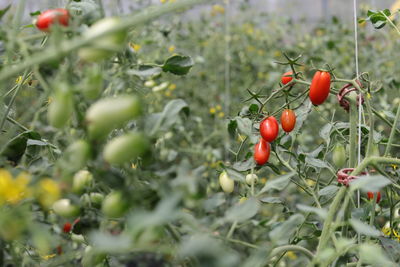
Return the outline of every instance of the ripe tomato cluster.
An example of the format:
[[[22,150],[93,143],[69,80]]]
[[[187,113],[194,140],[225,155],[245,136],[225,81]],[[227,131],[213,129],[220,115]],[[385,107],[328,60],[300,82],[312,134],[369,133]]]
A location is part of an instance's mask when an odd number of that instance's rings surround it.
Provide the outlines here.
[[[46,32],[50,30],[52,25],[57,24],[64,26],[68,26],[70,17],[68,12],[69,11],[63,8],[57,8],[55,9],[51,9],[44,12],[39,15],[36,22],[36,27],[40,30]]]

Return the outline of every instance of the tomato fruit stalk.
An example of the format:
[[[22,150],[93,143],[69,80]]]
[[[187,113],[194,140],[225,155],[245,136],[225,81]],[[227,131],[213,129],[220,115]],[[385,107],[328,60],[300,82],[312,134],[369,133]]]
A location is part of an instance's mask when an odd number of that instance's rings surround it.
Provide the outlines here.
[[[279,131],[279,126],[277,121],[275,117],[274,116],[270,116],[262,121],[260,124],[260,132],[261,136],[266,140],[264,141],[270,142],[274,141],[278,135]]]
[[[259,165],[263,165],[268,162],[268,161],[270,154],[270,145],[267,141],[262,138],[260,138],[260,141],[255,145],[254,150],[254,158],[255,162]]]
[[[291,82],[293,78],[289,76],[294,74],[293,73],[292,71],[287,71],[289,72],[284,73],[281,78],[281,81],[283,85],[285,85],[290,82]]]
[[[56,8],[58,9],[54,9],[48,10],[40,14],[37,19],[36,23],[36,27],[41,31],[48,32],[50,29],[52,25],[57,24],[64,26],[68,26],[69,20],[69,14],[67,10],[62,8]]]
[[[309,93],[309,97],[311,101],[314,105],[319,105],[323,103],[327,98],[330,92],[330,88],[331,78],[329,72],[321,71],[317,71],[314,75],[313,79],[312,80]]]
[[[294,129],[296,122],[296,115],[294,111],[290,109],[287,109],[283,111],[281,115],[281,122],[282,128],[285,132],[289,133],[290,132]]]

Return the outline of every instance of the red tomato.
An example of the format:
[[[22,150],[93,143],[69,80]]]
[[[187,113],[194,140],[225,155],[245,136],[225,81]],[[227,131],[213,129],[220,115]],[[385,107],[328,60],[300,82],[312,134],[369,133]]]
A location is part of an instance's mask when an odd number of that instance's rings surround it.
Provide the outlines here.
[[[374,193],[372,192],[367,192],[368,199],[371,200],[374,198]],[[381,199],[381,193],[379,192],[378,191],[377,196],[376,203],[379,203]]]
[[[290,132],[294,129],[296,121],[296,115],[294,111],[290,109],[287,109],[283,111],[281,115],[281,124],[284,131],[288,133],[289,132]]]
[[[286,76],[293,75],[293,72],[291,71],[287,71],[289,72],[284,73],[281,78],[282,85],[283,83],[284,85],[290,82],[290,80],[291,82],[293,78],[292,77],[288,77]]]
[[[62,8],[58,8],[56,9],[51,9],[44,12],[39,15],[36,22],[36,26],[39,30],[44,31],[46,32],[50,30],[50,28],[52,25],[57,23],[64,26],[68,26],[69,18],[69,14],[67,10]]]
[[[274,116],[270,116],[262,121],[260,124],[260,133],[263,138],[268,142],[271,142],[275,140],[278,135],[279,131],[279,126],[277,121],[275,117]]]
[[[329,72],[319,71],[317,71],[314,76],[312,80],[310,88],[309,95],[311,102],[315,105],[319,105],[323,103],[327,98],[329,94],[330,90],[330,84],[331,78]]]
[[[254,158],[255,162],[259,165],[263,165],[268,161],[270,153],[270,144],[262,138],[260,138],[260,141],[255,145],[254,150]]]
[[[59,255],[61,255],[63,253],[61,245],[58,245],[56,248],[58,256]]]
[[[64,233],[68,233],[70,232],[72,228],[72,224],[70,222],[66,222],[63,227],[63,231]]]

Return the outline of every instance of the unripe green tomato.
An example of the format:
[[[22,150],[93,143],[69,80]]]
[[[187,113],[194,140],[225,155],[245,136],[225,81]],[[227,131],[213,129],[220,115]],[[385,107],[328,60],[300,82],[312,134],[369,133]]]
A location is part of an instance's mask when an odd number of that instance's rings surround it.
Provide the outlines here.
[[[142,133],[133,132],[128,134],[117,137],[113,139],[108,143],[106,145],[103,152],[103,156],[106,162],[117,165],[129,162],[136,159],[141,156],[142,156],[148,151],[149,147],[149,143],[147,139]]]
[[[80,212],[80,210],[78,206],[71,204],[71,203],[70,199],[61,199],[55,202],[54,201],[52,208],[55,213],[60,216],[69,218],[78,216]]]
[[[74,174],[73,181],[72,190],[76,193],[82,193],[86,188],[91,186],[93,182],[93,176],[89,171],[85,170],[81,170]]]
[[[77,52],[80,58],[86,61],[98,61],[107,58],[111,56],[115,53],[121,51],[124,47],[127,34],[128,33],[124,30],[112,33],[111,33],[99,38],[98,38],[87,47],[82,48]],[[104,34],[104,32],[108,31],[116,27],[120,23],[120,19],[115,17],[109,17],[98,21],[89,28],[83,35],[86,39],[91,39]]]
[[[116,218],[120,217],[124,215],[127,209],[127,206],[125,202],[122,198],[122,196],[121,192],[111,192],[111,193],[107,195],[104,199],[102,203],[102,211],[107,217],[112,218]]]
[[[71,234],[71,240],[78,243],[83,244],[85,244],[85,239],[83,235],[79,235],[72,233]]]
[[[57,128],[61,128],[67,124],[72,114],[73,110],[73,96],[72,91],[65,85],[63,85],[58,88],[49,105],[48,110],[47,117],[50,125]]]
[[[83,140],[78,140],[71,144],[65,151],[63,158],[64,164],[66,169],[67,168],[72,171],[76,171],[83,168],[84,167],[91,156],[91,148],[89,144],[85,141]]]
[[[100,193],[94,192],[88,194],[86,193],[81,196],[80,200],[82,204],[83,205],[87,207],[93,206],[97,208],[100,208],[104,199],[104,195]]]
[[[230,178],[229,177],[225,171],[224,171],[220,174],[219,178],[219,182],[221,187],[225,193],[229,193],[233,192],[234,188],[234,180],[233,180]]]
[[[102,99],[90,106],[86,113],[86,120],[89,134],[90,138],[103,138],[109,134],[111,130],[121,127],[130,120],[131,120],[137,117],[141,114],[141,104],[139,98],[132,96],[127,95],[125,96],[120,96],[113,98],[108,98]]]
[[[245,179],[247,184],[250,185],[253,183],[253,184],[257,184],[258,182],[258,176],[255,174],[247,174]]]
[[[345,147],[341,144],[336,144],[333,150],[332,158],[334,165],[338,168],[343,168],[346,162],[346,151]]]
[[[106,256],[104,253],[96,251],[92,246],[87,246],[85,249],[84,255],[83,255],[81,264],[82,264],[83,267],[92,267],[102,263],[105,260]]]

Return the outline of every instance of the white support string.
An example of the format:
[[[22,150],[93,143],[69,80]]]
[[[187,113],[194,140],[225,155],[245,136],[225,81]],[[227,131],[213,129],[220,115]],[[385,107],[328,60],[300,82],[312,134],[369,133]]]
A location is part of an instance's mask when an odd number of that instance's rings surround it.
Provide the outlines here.
[[[229,0],[225,0],[224,3],[225,3],[224,26],[225,53],[224,78],[224,84],[225,90],[224,95],[225,105],[225,109],[224,107],[225,114],[229,114],[230,108],[231,95],[230,84],[230,56],[231,58],[230,51],[230,2]],[[227,131],[226,132],[226,142],[225,147],[226,145],[225,151],[227,158],[229,154],[229,148],[230,144],[229,135]]]

